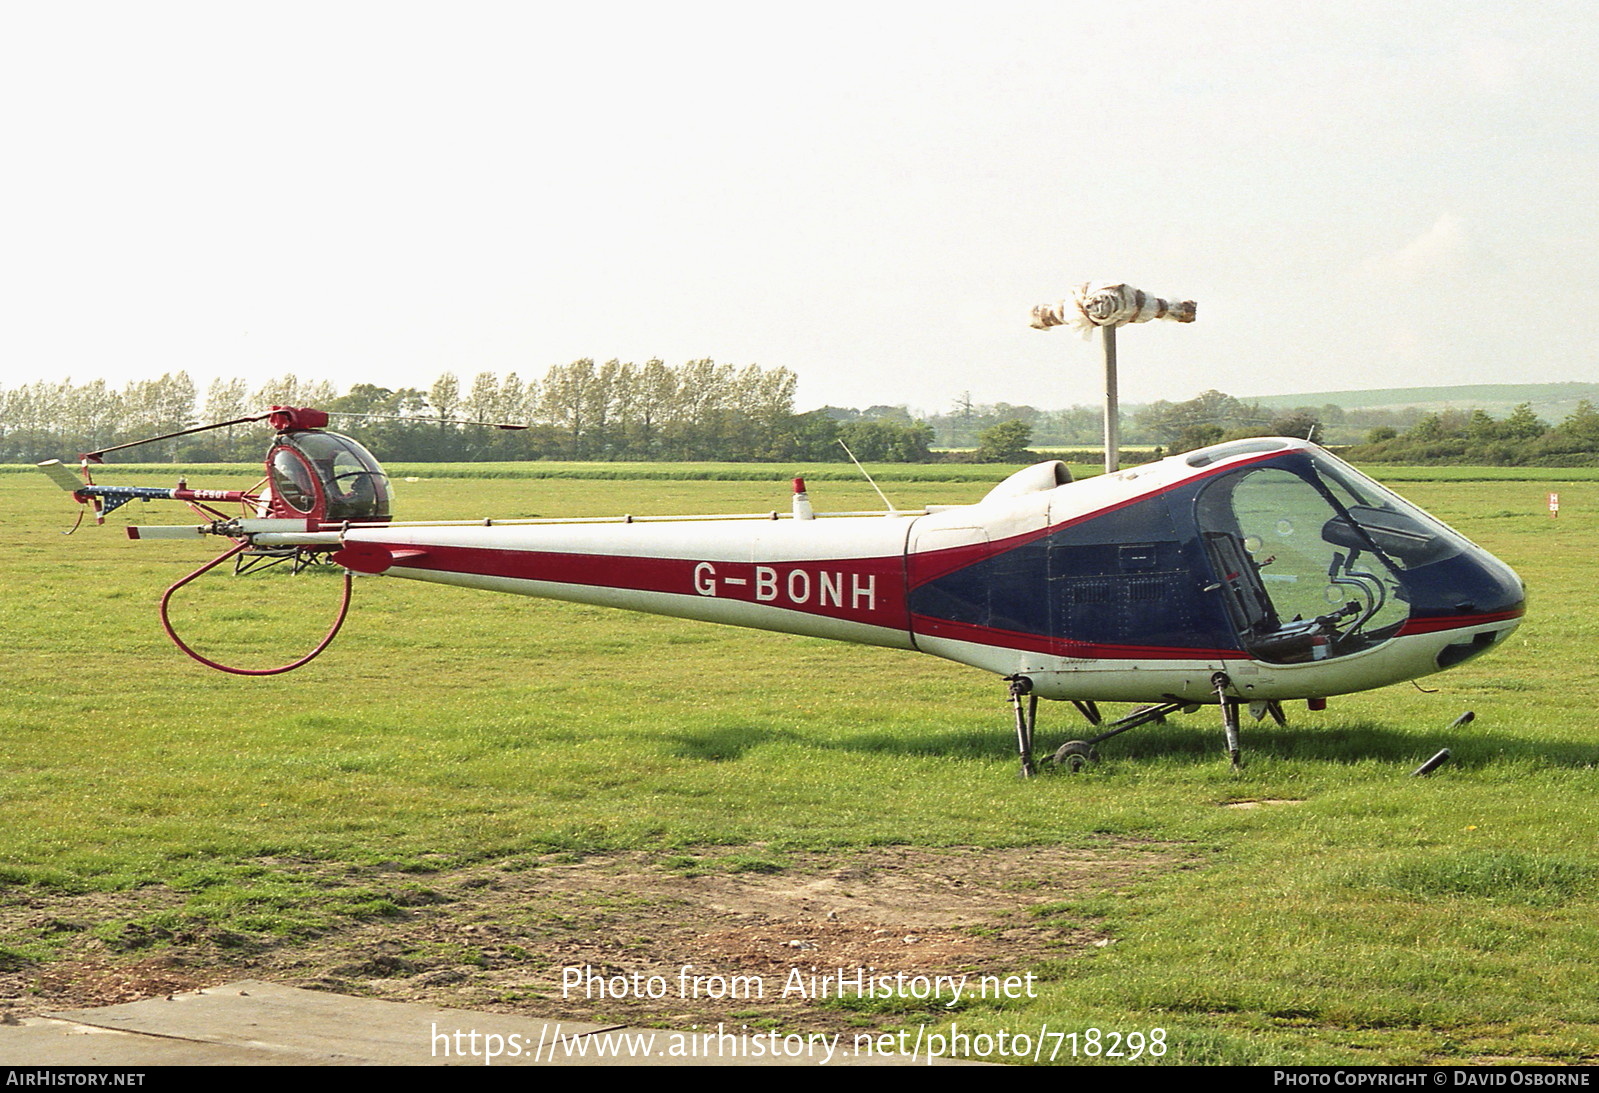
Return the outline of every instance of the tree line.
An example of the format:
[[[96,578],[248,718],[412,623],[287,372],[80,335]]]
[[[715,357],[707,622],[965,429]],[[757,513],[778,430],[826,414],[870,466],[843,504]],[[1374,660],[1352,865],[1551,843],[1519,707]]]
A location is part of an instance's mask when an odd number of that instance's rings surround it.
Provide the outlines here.
[[[1216,391],[1208,391],[1187,402],[1156,401],[1142,406],[1123,404],[1119,422],[1120,437],[1124,443],[1186,449],[1213,442],[1205,438],[1249,428],[1255,436],[1288,429],[1287,435],[1305,436],[1306,426],[1301,420],[1306,414],[1323,428],[1358,424],[1367,411],[1347,412],[1335,405],[1281,412]],[[1001,425],[1013,430],[1024,426],[1032,444],[1053,447],[1097,447],[1103,440],[1103,406],[1075,405],[1059,410],[1046,410],[1024,404],[977,403],[965,392],[946,413],[928,415],[923,421],[933,429],[937,447],[994,449],[993,437],[985,444],[984,435]],[[909,422],[914,419],[908,407],[879,405],[860,410],[827,406],[822,410],[841,421],[870,420]],[[1410,423],[1415,418],[1380,410],[1370,424]]]
[[[539,379],[483,372],[464,385],[454,373],[443,374],[428,389],[358,383],[342,394],[327,381],[304,381],[289,373],[254,387],[241,379],[217,379],[201,398],[192,379],[182,371],[115,389],[104,383],[40,382],[0,390],[0,463],[62,458],[193,427],[263,413],[272,405],[311,406],[340,415],[330,427],[359,439],[388,461],[580,460],[846,460],[841,439],[863,460],[914,461],[931,458],[932,429],[918,422],[841,421],[823,412],[795,413],[795,374],[785,368],[737,367],[704,359],[673,367],[655,358],[642,364],[584,359],[552,367]],[[115,457],[123,461],[218,462],[256,461],[263,454],[271,429],[263,423],[243,424],[142,446]],[[515,431],[460,424],[460,420],[523,426]]]
[[[1529,404],[1520,404],[1500,420],[1481,410],[1426,413],[1404,431],[1391,427],[1376,427],[1369,432],[1364,443],[1346,449],[1348,457],[1369,462],[1435,464],[1579,466],[1599,465],[1599,411],[1590,400],[1582,400],[1566,418],[1554,426],[1538,417]]]
[[[217,379],[202,397],[183,371],[113,389],[99,380],[75,386],[70,380],[0,388],[0,462],[37,462],[263,412],[272,405],[311,406],[342,414],[331,427],[354,436],[389,461],[602,460],[838,461],[848,458],[840,440],[862,461],[918,462],[938,458],[1010,463],[1030,458],[1029,446],[1097,448],[1102,435],[1100,409],[1081,406],[1052,411],[1005,403],[977,404],[965,393],[948,413],[917,418],[906,406],[832,407],[797,414],[794,408],[796,377],[791,371],[697,360],[673,367],[656,358],[641,364],[584,359],[553,367],[537,379],[483,372],[466,384],[448,372],[426,389],[358,383],[342,394],[327,381],[304,381],[289,373],[254,386],[241,379]],[[1543,421],[1524,403],[1500,421],[1481,410],[1427,413],[1418,409],[1346,411],[1335,405],[1274,411],[1211,389],[1185,402],[1158,401],[1124,410],[1120,423],[1123,443],[1157,446],[1157,453],[1181,452],[1229,439],[1265,435],[1293,435],[1341,445],[1357,461],[1590,464],[1599,460],[1599,412],[1587,401],[1557,426]],[[254,462],[265,450],[269,427],[243,424],[137,448],[115,458],[127,461]],[[460,420],[525,426],[516,432],[459,424]],[[934,453],[934,445],[966,451]]]
[[[1170,452],[1183,452],[1222,441],[1264,435],[1300,437],[1328,445],[1334,432],[1347,439],[1364,421],[1373,425],[1338,450],[1354,461],[1423,464],[1516,465],[1578,466],[1599,464],[1599,411],[1585,399],[1561,422],[1553,425],[1537,416],[1529,403],[1521,403],[1500,420],[1481,409],[1428,412],[1409,407],[1404,411],[1345,411],[1338,407],[1302,407],[1270,414],[1214,389],[1184,403],[1156,402],[1140,408],[1133,416],[1138,428]]]

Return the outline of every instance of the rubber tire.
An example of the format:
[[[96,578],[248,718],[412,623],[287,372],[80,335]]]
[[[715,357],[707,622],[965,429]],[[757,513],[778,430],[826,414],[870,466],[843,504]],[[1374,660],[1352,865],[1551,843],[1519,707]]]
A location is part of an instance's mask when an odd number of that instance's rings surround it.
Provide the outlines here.
[[[1071,741],[1062,745],[1053,755],[1053,762],[1073,773],[1079,772],[1085,765],[1098,762],[1099,758],[1095,747],[1083,741]]]

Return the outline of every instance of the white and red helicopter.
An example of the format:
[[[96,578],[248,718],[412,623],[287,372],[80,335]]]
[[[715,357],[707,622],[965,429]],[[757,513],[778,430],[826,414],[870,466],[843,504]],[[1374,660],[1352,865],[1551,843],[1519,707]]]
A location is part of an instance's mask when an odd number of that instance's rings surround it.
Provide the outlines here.
[[[330,561],[346,570],[344,617],[352,571],[535,596],[927,653],[992,672],[1008,683],[1024,776],[1035,772],[1033,739],[1038,697],[1071,701],[1101,733],[1061,745],[1052,759],[1073,770],[1097,758],[1095,744],[1132,728],[1207,704],[1220,706],[1229,757],[1238,766],[1240,709],[1283,722],[1282,703],[1295,699],[1323,709],[1326,698],[1413,680],[1458,664],[1505,640],[1524,615],[1524,587],[1508,565],[1311,442],[1261,437],[1225,443],[1075,483],[1061,461],[1042,462],[1010,475],[974,504],[882,513],[815,513],[798,478],[790,512],[732,516],[398,522],[392,519],[390,480],[377,460],[353,439],[326,430],[327,413],[276,406],[265,417],[277,430],[261,487],[245,492],[93,485],[88,470],[105,452],[83,456],[81,478],[56,460],[41,466],[99,518],[130,499],[162,497],[185,501],[207,521],[198,525],[127,527],[133,539],[220,537],[233,541],[227,552],[172,586],[162,601],[162,621],[179,646],[212,668],[265,675],[300,666],[331,643],[339,623],[311,654],[279,669],[231,669],[192,652],[171,629],[165,608],[175,590],[231,557],[236,563]],[[1144,708],[1105,726],[1097,707],[1102,702],[1143,703]],[[242,504],[243,515],[230,517],[213,506]]]

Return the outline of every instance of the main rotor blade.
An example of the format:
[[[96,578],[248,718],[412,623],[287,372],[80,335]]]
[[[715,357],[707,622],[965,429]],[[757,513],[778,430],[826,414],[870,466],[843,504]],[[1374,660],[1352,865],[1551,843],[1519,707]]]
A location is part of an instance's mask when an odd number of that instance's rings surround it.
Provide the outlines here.
[[[205,425],[113,446],[93,452],[83,453],[81,458],[92,463],[101,463],[104,454],[141,445],[244,423],[258,422],[267,418],[268,413],[254,416],[243,417],[227,421]]]
[[[331,417],[353,418],[376,421],[389,421],[424,424],[453,424],[491,427],[504,430],[527,430],[530,425],[499,422],[491,422],[418,416],[409,417],[393,415],[383,415],[335,411],[325,411]]]

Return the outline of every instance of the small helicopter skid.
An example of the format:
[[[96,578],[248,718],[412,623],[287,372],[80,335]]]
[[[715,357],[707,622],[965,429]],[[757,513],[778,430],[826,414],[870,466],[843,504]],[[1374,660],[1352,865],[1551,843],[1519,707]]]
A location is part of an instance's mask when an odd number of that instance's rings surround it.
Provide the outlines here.
[[[237,554],[234,559],[234,575],[240,575],[263,571],[289,562],[291,574],[297,574],[309,568],[331,568],[336,566],[330,559],[331,552],[326,550],[314,550],[303,547],[257,547]]]

